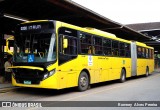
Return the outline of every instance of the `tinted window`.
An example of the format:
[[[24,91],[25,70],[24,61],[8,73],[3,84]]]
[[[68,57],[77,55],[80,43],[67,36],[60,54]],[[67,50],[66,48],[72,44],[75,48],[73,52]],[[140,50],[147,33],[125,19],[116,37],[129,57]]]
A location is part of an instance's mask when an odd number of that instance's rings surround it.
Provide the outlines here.
[[[137,56],[138,58],[142,58],[142,48],[141,47],[137,47]]]
[[[77,57],[78,51],[77,53],[78,49],[77,38],[75,37],[70,36],[66,35],[59,35],[59,58],[58,56],[59,61],[59,65],[63,64],[64,63]],[[64,41],[63,43],[64,39],[67,39],[68,40],[68,44],[67,48],[63,48]]]
[[[64,54],[73,55],[77,55],[77,39],[76,39],[72,37],[67,37],[68,41],[68,47],[64,49]]]
[[[117,41],[112,41],[112,55],[115,56],[119,56],[119,42]]]
[[[125,56],[125,43],[121,42],[119,43],[120,49],[120,56],[123,57]]]
[[[149,49],[146,49],[146,58],[149,58]]]
[[[103,39],[103,54],[106,55],[111,55],[111,40],[109,39]]]
[[[102,46],[102,38],[98,37],[93,37],[93,54],[103,55],[102,54],[102,49],[103,51]]]
[[[80,33],[79,35],[80,39],[81,53],[84,54],[92,54],[92,39],[91,35],[83,33]]]
[[[145,48],[142,48],[142,58],[146,58],[146,52]]]
[[[131,57],[131,53],[130,55],[131,52],[130,49],[130,44],[125,43],[125,56],[127,57]]]
[[[153,59],[154,53],[153,49],[150,49],[150,59]]]

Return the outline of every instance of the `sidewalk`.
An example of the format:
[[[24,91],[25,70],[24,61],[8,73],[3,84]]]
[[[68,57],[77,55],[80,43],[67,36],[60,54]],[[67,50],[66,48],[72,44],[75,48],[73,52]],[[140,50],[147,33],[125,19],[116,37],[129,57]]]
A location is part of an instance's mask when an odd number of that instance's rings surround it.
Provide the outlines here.
[[[11,85],[13,84],[9,83],[4,83],[4,79],[1,75],[0,78],[0,92],[4,91],[5,90],[13,89],[18,88]]]
[[[0,84],[0,90],[4,88],[13,88],[14,86],[13,87],[11,83],[6,83],[8,84]]]
[[[11,85],[13,84],[9,83],[7,84],[0,84],[0,93],[4,93],[9,92],[18,88],[20,87],[15,87]]]
[[[156,68],[158,69],[154,69],[155,72],[160,72],[160,68]]]

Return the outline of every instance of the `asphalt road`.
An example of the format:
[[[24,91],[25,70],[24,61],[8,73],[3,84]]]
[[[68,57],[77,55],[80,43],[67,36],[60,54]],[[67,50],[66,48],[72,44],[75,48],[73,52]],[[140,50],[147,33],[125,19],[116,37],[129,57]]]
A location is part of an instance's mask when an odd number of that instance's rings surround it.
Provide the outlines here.
[[[119,101],[121,104],[121,101],[160,101],[160,74],[159,72],[155,72],[148,77],[141,76],[139,77],[130,78],[124,83],[120,83],[117,81],[110,81],[108,82],[91,85],[91,88],[88,90],[83,92],[79,92],[74,88],[67,89],[61,90],[51,90],[45,89],[25,88],[20,88],[2,93],[0,93],[0,101],[60,101],[60,102],[57,103],[64,104],[62,101],[82,101],[82,103],[90,103],[86,101],[96,101],[97,101],[97,105],[101,101],[105,101],[107,103],[106,101]],[[107,110],[105,109],[114,110],[122,110],[120,109],[133,110],[137,109],[139,110],[143,109],[144,110],[160,110],[160,107],[110,107],[88,107],[84,109],[91,110],[97,110],[102,109]],[[83,107],[54,107],[54,110],[57,109],[62,109],[69,110],[71,109],[76,110],[74,109],[82,110],[85,108]],[[51,106],[51,104],[49,103],[48,103],[43,104],[47,106]],[[36,108],[24,108],[27,109],[38,109]],[[94,106],[96,105],[96,102],[93,102]],[[75,103],[79,103],[81,102],[77,102]],[[49,108],[47,109],[51,109],[53,108]]]

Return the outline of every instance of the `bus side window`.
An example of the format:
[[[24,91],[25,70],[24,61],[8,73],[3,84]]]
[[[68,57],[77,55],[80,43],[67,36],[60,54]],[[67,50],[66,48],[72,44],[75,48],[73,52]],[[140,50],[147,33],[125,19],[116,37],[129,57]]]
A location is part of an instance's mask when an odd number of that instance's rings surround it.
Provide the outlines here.
[[[141,47],[137,47],[137,56],[138,58],[142,58],[142,48]]]
[[[115,56],[119,56],[119,42],[117,41],[112,41],[112,55]]]
[[[93,44],[92,51],[93,49],[93,54],[100,55],[104,54],[102,52],[103,49],[102,48],[102,38],[98,37],[99,36],[94,36],[93,39]]]
[[[146,49],[146,58],[148,58],[148,49]]]
[[[124,57],[125,55],[125,44],[122,42],[120,42],[119,45],[120,49],[119,47],[120,51],[120,53],[119,53],[121,57]]]
[[[92,39],[91,35],[85,33],[81,33],[79,34],[80,42],[80,47],[81,45],[80,50],[82,54],[92,54],[93,52],[92,48],[93,50],[92,43]]]
[[[92,54],[92,46],[89,46],[88,49],[88,54]]]
[[[113,55],[112,54],[111,49],[111,40],[109,39],[104,38],[102,42],[103,42],[103,54],[109,56]]]
[[[150,49],[150,59],[153,59],[154,53],[153,49]]]
[[[145,48],[142,48],[142,58],[146,58],[146,53]]]
[[[130,55],[131,51],[130,53],[131,49],[130,51],[130,45],[131,44],[125,43],[125,57],[131,57],[131,53]]]
[[[60,35],[59,38],[59,65],[60,65],[72,59],[76,58],[76,57],[78,53],[78,47],[77,49],[78,45],[77,42],[77,38],[75,37],[64,35]],[[64,39],[67,39],[68,43],[68,46],[64,48],[63,43],[64,43]]]
[[[72,37],[66,37],[68,40],[68,47],[63,49],[64,50],[64,54],[69,55],[77,55],[77,39]]]

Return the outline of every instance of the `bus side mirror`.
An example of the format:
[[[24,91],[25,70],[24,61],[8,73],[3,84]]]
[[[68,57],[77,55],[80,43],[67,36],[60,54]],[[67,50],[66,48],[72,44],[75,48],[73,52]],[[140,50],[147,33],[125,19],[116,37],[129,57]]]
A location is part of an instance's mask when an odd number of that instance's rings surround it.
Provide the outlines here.
[[[8,54],[13,55],[13,53],[9,48],[9,42],[10,40],[14,40],[14,36],[12,36],[6,39],[6,46],[5,50]]]
[[[63,41],[63,48],[67,48],[68,46],[68,39],[64,38]]]

